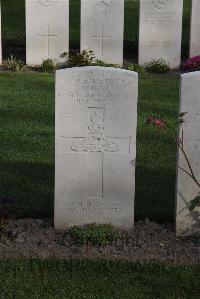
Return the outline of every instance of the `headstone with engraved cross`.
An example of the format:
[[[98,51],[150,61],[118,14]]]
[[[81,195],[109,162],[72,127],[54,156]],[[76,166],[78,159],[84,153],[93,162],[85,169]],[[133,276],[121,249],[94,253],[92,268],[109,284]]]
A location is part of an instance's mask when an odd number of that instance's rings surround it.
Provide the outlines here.
[[[84,67],[57,71],[56,78],[56,157],[55,188],[55,227],[62,230],[71,225],[82,225],[88,223],[111,223],[117,227],[126,228],[133,227],[134,219],[135,162],[136,154],[136,135],[138,80],[136,73],[120,69],[99,67]]]
[[[122,65],[123,63],[123,41],[124,19],[124,0],[81,0],[81,50],[93,50],[96,58],[104,61],[110,63]]]
[[[67,52],[69,48],[69,0],[26,0],[26,58],[27,64],[32,65],[39,65],[46,59],[50,58],[56,63],[60,63],[64,61],[60,56],[63,52]]]
[[[183,74],[181,80],[180,112],[181,113],[187,112],[184,117],[185,121],[180,128],[179,136],[182,146],[182,150],[179,149],[177,165],[177,197],[176,220],[176,231],[177,235],[189,235],[200,232],[200,207],[191,210],[191,201],[200,195],[200,83],[200,72],[195,72],[191,73]]]
[[[168,62],[171,68],[177,68],[180,66],[181,52],[182,19],[183,7],[183,0],[140,0],[140,7],[139,30],[139,64],[143,65],[150,62],[152,60],[161,58]]]

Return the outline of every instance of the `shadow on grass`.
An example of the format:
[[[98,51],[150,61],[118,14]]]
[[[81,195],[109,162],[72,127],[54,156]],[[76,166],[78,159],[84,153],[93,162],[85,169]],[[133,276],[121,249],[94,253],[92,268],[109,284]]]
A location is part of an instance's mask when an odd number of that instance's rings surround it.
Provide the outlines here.
[[[16,213],[13,214],[17,217],[27,218],[31,217],[36,218],[40,218],[51,217],[53,214],[53,201],[54,179],[54,164],[46,163],[29,163],[21,161],[21,162],[10,162],[1,162],[0,188],[1,192],[0,196],[2,200],[3,199],[9,198],[13,200],[12,204],[16,209]]]
[[[138,220],[145,219],[147,216],[151,221],[166,222],[173,222],[174,218],[175,196],[175,169],[173,172],[169,169],[162,168],[158,168],[152,169],[152,167],[144,166],[140,165],[136,167],[136,184],[135,207],[135,219]]]

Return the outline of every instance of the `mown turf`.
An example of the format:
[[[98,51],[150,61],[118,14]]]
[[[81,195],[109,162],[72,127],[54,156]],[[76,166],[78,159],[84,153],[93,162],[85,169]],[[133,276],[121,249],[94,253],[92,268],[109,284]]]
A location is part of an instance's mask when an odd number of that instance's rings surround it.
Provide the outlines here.
[[[16,260],[0,261],[0,297],[8,299],[11,298],[19,299],[26,298],[46,298],[50,299],[63,298],[77,299],[86,298],[88,299],[93,298],[105,299],[118,298],[155,298],[170,299],[185,298],[192,299],[199,298],[199,288],[200,268],[197,266],[176,266],[153,264],[145,265],[122,262],[96,261],[62,261]]]
[[[3,40],[4,50],[3,52],[5,57],[9,56],[12,52],[18,56],[25,57],[25,0],[2,0],[2,26]],[[126,56],[133,60],[137,60],[138,37],[139,17],[139,0],[125,0],[125,17],[124,40],[124,51]],[[80,0],[70,0],[70,48],[79,48],[80,44]],[[183,57],[187,57],[188,53],[189,40],[190,14],[190,0],[184,0],[183,29],[182,47],[182,51]]]
[[[22,74],[0,73],[0,111],[1,119],[0,134],[1,138],[0,147],[0,197],[9,200],[14,200],[14,214],[19,217],[45,217],[53,215],[54,179],[54,76],[40,73],[26,73]],[[160,75],[144,74],[139,81],[138,123],[137,146],[136,189],[136,220],[148,217],[153,220],[162,221],[172,221],[174,212],[175,190],[175,171],[176,149],[175,143],[171,135],[175,135],[175,126],[177,114],[179,82],[178,76],[172,75],[158,76]],[[158,136],[144,124],[146,117],[152,113],[156,113],[166,120],[169,127],[169,133],[166,132]]]
[[[52,214],[53,208],[54,160],[54,80],[53,76],[41,74],[23,74],[19,75],[11,74],[0,74],[0,111],[1,119],[0,134],[1,138],[0,147],[1,166],[0,177],[0,197],[14,200],[14,206],[18,208],[14,212],[19,216],[31,216],[40,217]]]

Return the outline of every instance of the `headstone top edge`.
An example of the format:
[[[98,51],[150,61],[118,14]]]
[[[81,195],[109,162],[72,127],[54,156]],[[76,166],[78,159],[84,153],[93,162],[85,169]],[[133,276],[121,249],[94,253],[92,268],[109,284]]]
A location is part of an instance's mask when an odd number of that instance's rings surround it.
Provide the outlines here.
[[[193,76],[200,75],[200,71],[193,71],[195,72],[190,72],[182,74],[181,73],[181,77],[182,79]]]
[[[61,74],[69,72],[69,73],[74,72],[87,71],[95,71],[99,70],[100,71],[113,72],[123,73],[130,74],[135,77],[138,77],[138,73],[133,71],[123,69],[119,68],[110,67],[92,66],[86,66],[82,67],[77,67],[69,68],[58,70],[56,71],[56,75],[61,75]]]

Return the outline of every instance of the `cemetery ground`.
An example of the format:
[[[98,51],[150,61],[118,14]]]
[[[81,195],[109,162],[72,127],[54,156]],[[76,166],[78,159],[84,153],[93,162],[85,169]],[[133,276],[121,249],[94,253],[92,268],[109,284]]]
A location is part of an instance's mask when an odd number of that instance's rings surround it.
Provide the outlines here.
[[[82,261],[59,261],[53,260],[49,261],[33,260],[28,260],[18,261],[9,260],[0,262],[0,294],[1,298],[74,298],[103,298],[107,299],[116,298],[168,298],[172,299],[183,298],[199,298],[199,270],[197,266],[175,266],[156,264],[132,264],[125,262],[116,262],[99,260],[94,262],[86,260]]]
[[[104,247],[78,246],[53,230],[54,164],[54,75],[33,72],[16,74],[8,72],[1,72],[0,79],[1,141],[0,145],[1,161],[0,183],[1,195],[1,212],[7,214],[7,220],[1,231],[0,250],[1,261],[0,272],[1,297],[14,298],[37,297],[58,298],[55,296],[75,298],[147,298],[198,298],[199,266],[193,264],[199,261],[199,239],[176,239],[173,229],[175,198],[176,146],[173,138],[176,134],[176,121],[178,108],[179,78],[178,74],[159,75],[146,73],[139,76],[139,86],[137,149],[136,174],[136,220],[143,220],[136,223],[134,232],[128,232],[121,241]],[[152,113],[158,113],[166,122],[168,129],[160,135],[145,125],[146,117]]]
[[[78,246],[53,230],[54,190],[54,137],[55,87],[53,75],[30,71],[15,74],[7,72],[0,72],[0,124],[0,164],[1,216],[6,216],[6,221],[0,232],[0,298],[171,298],[199,298],[199,284],[200,270],[198,265],[200,254],[199,238],[177,239],[173,229],[175,201],[176,145],[173,137],[176,133],[176,122],[178,110],[179,82],[179,74],[158,75],[145,73],[139,76],[139,88],[136,171],[135,231],[124,234],[122,241],[104,247]],[[25,55],[25,21],[24,0],[2,0],[3,20],[3,35],[5,59],[11,53],[24,59]],[[134,62],[137,56],[138,8],[138,1],[126,1],[125,45],[125,58],[130,61],[130,53],[134,53]],[[70,0],[70,48],[79,48],[79,0]],[[165,120],[168,129],[159,134],[145,125],[145,119],[152,113],[157,114]],[[189,0],[184,0],[183,46],[183,59],[186,55],[189,33]]]

